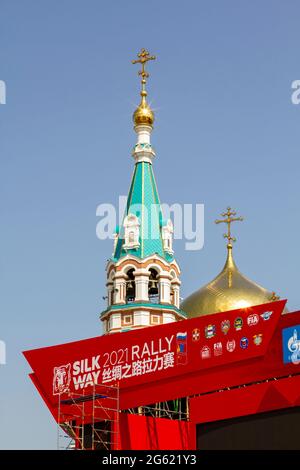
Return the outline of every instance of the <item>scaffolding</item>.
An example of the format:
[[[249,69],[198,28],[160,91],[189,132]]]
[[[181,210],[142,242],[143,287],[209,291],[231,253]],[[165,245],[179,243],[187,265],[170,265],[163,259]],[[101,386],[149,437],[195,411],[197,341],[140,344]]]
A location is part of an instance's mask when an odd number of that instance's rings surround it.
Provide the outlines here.
[[[119,445],[119,385],[112,386],[100,384],[94,384],[92,393],[87,394],[85,388],[81,391],[60,395],[58,401],[58,414],[57,421],[58,425],[57,440],[57,448],[69,450],[73,449],[80,450],[109,450],[118,449]]]
[[[161,402],[153,404],[140,406],[136,408],[131,408],[127,410],[121,412],[126,412],[132,414],[137,414],[143,416],[150,416],[154,418],[164,418],[173,420],[184,421],[189,421],[189,402],[187,397],[183,397],[185,398],[181,398],[169,401]]]
[[[57,421],[58,425],[57,438],[57,448],[68,450],[115,450],[119,449],[120,443],[120,438],[119,434],[120,430],[120,413],[126,413],[155,418],[162,418],[181,421],[189,421],[189,401],[187,397],[180,398],[173,400],[140,406],[124,410],[120,410],[120,399],[119,384],[115,385],[94,384],[92,388],[89,387],[89,393],[85,389],[75,392],[63,393],[58,396],[58,408]]]

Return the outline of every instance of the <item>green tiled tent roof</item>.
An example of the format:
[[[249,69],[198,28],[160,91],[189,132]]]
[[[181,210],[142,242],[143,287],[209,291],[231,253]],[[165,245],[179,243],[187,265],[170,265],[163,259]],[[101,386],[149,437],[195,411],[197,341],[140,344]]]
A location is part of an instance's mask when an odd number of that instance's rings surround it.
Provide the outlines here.
[[[161,235],[161,226],[163,219],[161,207],[151,163],[145,162],[136,163],[127,201],[126,210],[124,218],[129,214],[133,214],[137,216],[140,224],[140,235],[139,239],[140,245],[138,248],[124,250],[124,226],[120,227],[119,236],[114,255],[112,258],[115,261],[128,254],[131,254],[142,259],[147,257],[156,253],[170,262],[174,258],[163,250],[163,243]]]

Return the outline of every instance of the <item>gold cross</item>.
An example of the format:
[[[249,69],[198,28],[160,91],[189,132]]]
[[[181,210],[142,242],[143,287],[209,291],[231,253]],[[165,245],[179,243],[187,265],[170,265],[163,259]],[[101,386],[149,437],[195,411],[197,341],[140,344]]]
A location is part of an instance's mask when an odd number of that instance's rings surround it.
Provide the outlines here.
[[[223,234],[224,238],[227,238],[228,242],[227,247],[232,247],[232,242],[236,242],[236,238],[231,236],[231,223],[237,221],[242,221],[245,219],[242,217],[234,217],[237,213],[229,207],[228,207],[226,212],[222,213],[221,216],[226,218],[223,220],[216,220],[215,223],[217,224],[222,223],[226,223],[228,227],[227,229],[227,233]]]
[[[276,292],[272,292],[270,299],[270,301],[276,301],[280,299],[280,296],[276,295]]]
[[[141,49],[141,52],[136,55],[138,55],[138,59],[132,61],[132,64],[140,63],[142,66],[142,71],[141,69],[138,73],[142,78],[142,82],[143,88],[146,83],[146,79],[149,77],[149,73],[145,71],[145,65],[148,61],[153,60],[157,59],[156,58],[155,56],[150,56],[149,52],[145,49]]]

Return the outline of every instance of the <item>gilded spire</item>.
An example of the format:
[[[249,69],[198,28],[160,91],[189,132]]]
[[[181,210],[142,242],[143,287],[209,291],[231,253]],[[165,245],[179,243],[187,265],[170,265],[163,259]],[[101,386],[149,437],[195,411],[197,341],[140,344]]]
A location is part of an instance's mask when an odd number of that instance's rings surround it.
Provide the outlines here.
[[[229,207],[227,207],[227,211],[220,214],[225,219],[218,220],[218,218],[215,222],[216,224],[223,223],[227,223],[227,233],[223,234],[224,238],[227,238],[227,259],[224,267],[223,272],[227,274],[228,280],[228,287],[232,287],[233,272],[237,270],[237,268],[233,259],[232,252],[232,245],[236,240],[236,238],[232,236],[231,229],[231,223],[238,221],[244,221],[243,217],[236,217],[236,212]]]
[[[234,217],[236,216],[236,212],[229,207],[227,207],[227,211],[223,213],[221,213],[221,216],[225,218],[224,219],[218,220],[215,221],[216,224],[222,223],[226,223],[227,225],[227,233],[223,234],[224,238],[227,238],[228,243],[227,244],[227,248],[230,249],[232,248],[232,243],[236,241],[236,238],[232,236],[231,231],[231,223],[238,221],[242,221],[245,219],[242,217]]]
[[[140,94],[142,99],[140,104],[134,113],[133,118],[135,126],[142,125],[148,125],[153,126],[154,118],[154,114],[146,100],[147,94],[146,88],[147,78],[149,77],[149,73],[145,70],[145,66],[149,60],[156,60],[156,57],[151,55],[146,49],[142,49],[140,53],[138,53],[138,59],[132,61],[132,64],[140,63],[142,67],[140,71],[139,69],[138,75],[141,76],[141,84],[142,86]]]

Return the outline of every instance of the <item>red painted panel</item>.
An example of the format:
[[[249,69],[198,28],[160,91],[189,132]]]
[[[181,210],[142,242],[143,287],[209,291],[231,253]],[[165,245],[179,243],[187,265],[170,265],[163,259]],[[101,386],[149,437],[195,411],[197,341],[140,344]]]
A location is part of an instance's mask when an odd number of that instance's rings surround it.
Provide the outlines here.
[[[120,441],[119,450],[192,450],[196,449],[196,442],[195,427],[192,423],[161,418],[157,418],[125,414],[120,414],[120,419],[119,424],[120,428]]]
[[[193,423],[201,423],[217,421],[237,417],[296,406],[300,396],[300,376],[297,376],[284,379],[239,388],[226,391],[217,392],[197,397],[190,399],[190,418]]]

